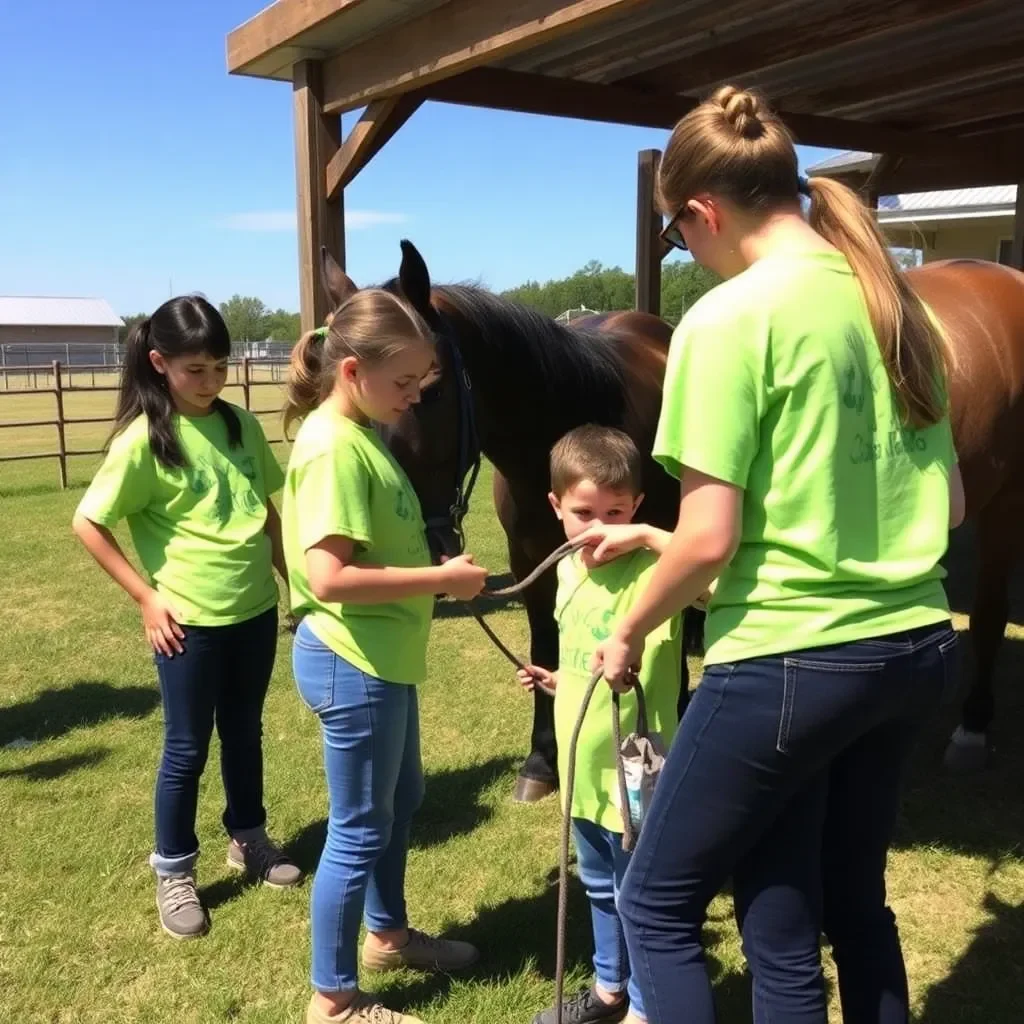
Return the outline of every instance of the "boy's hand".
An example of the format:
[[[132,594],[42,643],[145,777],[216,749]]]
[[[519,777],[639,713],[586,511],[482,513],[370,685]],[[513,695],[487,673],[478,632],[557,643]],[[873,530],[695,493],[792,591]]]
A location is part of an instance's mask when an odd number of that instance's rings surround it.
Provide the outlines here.
[[[647,524],[610,524],[594,523],[576,539],[592,548],[591,556],[596,563],[608,562],[628,552],[647,546],[648,532]]]
[[[538,684],[544,689],[553,690],[557,687],[557,673],[542,667],[529,664],[525,669],[517,670],[517,676],[521,685],[526,691],[532,692]]]

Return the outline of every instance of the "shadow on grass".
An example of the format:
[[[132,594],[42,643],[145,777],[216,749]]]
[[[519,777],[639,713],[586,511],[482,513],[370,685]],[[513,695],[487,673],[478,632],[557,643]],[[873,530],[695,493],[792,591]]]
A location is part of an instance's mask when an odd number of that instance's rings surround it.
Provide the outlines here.
[[[209,911],[238,898],[246,887],[257,884],[248,880],[245,876],[240,873],[233,872],[228,876],[220,879],[206,886],[199,885],[198,889],[202,902]]]
[[[985,897],[984,908],[991,918],[979,927],[970,946],[945,979],[930,988],[919,1019],[920,1024],[990,1024],[1020,1020],[1020,994],[1024,989],[1024,965],[1019,954],[1024,947],[1024,904],[1016,906],[1002,902],[990,893]]]
[[[480,960],[470,971],[459,974],[459,980],[499,983],[531,969],[553,983],[556,967],[556,921],[558,898],[557,869],[548,875],[544,889],[531,897],[509,900],[498,906],[483,908],[473,921],[445,932],[443,937],[470,942],[480,950]],[[566,931],[566,996],[573,994],[574,986],[567,980],[573,976],[592,977],[593,944],[590,911],[584,891],[575,874],[570,871]],[[389,993],[388,1004],[401,1006],[424,1005],[448,993],[453,979],[445,975],[422,976],[407,972],[372,984],[375,990]],[[708,969],[715,985],[715,1001],[722,1020],[749,1019],[750,987],[746,975],[727,970],[712,952],[707,955]],[[719,937],[710,925],[704,936],[713,944]],[[552,983],[545,1006],[554,1002],[554,987]],[[543,1009],[544,1005],[537,1005],[526,1010],[530,1016]]]
[[[54,781],[80,769],[93,766],[105,759],[109,753],[109,748],[95,748],[76,754],[37,761],[20,767],[0,770],[0,778],[21,778],[31,781]]]
[[[428,849],[456,836],[469,834],[493,816],[493,809],[481,800],[484,792],[505,775],[510,775],[517,761],[510,756],[500,756],[481,763],[427,773],[424,803],[413,819],[410,846],[415,849]],[[314,872],[326,839],[327,819],[321,819],[309,824],[285,844],[286,852],[303,871],[309,873]]]
[[[148,687],[132,686],[120,687],[98,681],[78,681],[68,686],[43,690],[22,703],[0,706],[0,748],[21,736],[36,741],[57,738],[76,728],[95,725],[117,718],[143,718],[152,712],[161,701],[156,686]]]

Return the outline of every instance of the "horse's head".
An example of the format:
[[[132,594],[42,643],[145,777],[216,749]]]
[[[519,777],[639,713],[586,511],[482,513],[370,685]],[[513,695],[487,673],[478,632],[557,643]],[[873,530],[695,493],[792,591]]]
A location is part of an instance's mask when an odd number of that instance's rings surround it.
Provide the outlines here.
[[[401,241],[402,259],[398,276],[385,284],[384,288],[402,296],[421,315],[433,331],[437,348],[437,370],[425,384],[419,401],[395,426],[376,428],[407,475],[420,500],[427,529],[428,542],[434,558],[460,553],[463,548],[462,525],[481,460],[470,384],[457,343],[451,319],[433,302],[429,271],[420,253],[408,240]],[[324,247],[321,253],[321,281],[334,309],[358,289]]]

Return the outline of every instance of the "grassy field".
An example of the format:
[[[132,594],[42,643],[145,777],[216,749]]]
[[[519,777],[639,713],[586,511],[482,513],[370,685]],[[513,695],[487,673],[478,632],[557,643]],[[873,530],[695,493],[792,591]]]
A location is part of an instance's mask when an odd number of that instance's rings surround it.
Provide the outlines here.
[[[201,793],[199,878],[214,923],[208,938],[179,946],[158,931],[147,859],[152,837],[152,783],[161,745],[161,722],[152,664],[142,641],[136,612],[72,539],[68,524],[95,459],[72,462],[72,489],[62,494],[51,462],[0,464],[2,609],[0,668],[0,1022],[51,1024],[246,1022],[272,1024],[302,1021],[309,990],[308,881],[295,892],[279,893],[243,885],[225,867],[216,743]],[[422,706],[427,798],[415,827],[407,884],[414,924],[475,941],[484,953],[470,976],[454,980],[410,973],[363,979],[432,1024],[525,1024],[552,996],[558,821],[556,802],[518,806],[509,797],[530,729],[530,705],[474,624],[446,604],[439,606]],[[997,761],[989,773],[959,781],[942,775],[940,754],[956,709],[931,730],[916,760],[890,868],[891,901],[900,919],[917,1019],[928,1024],[997,1024],[1020,1020],[1024,943],[1024,708],[1020,688],[1022,631],[1013,627],[1000,672]],[[289,635],[283,632],[265,716],[267,803],[272,831],[310,873],[315,867],[325,830],[326,798],[317,725],[293,692]],[[727,896],[714,903],[706,935],[723,1024],[750,1021],[749,990]],[[505,571],[504,549],[482,479],[468,526],[471,550],[496,574]],[[570,960],[575,984],[588,976],[588,916],[581,892],[574,886],[570,907]],[[46,398],[0,396],[0,421],[47,416]],[[514,647],[525,650],[526,624],[521,609],[514,605],[493,615],[493,624]],[[3,452],[52,447],[51,434],[1,431]],[[80,394],[70,415],[103,415],[113,396]],[[103,439],[102,427],[80,428],[82,448]],[[264,388],[253,404],[271,406],[273,389]],[[962,565],[953,576],[958,590],[968,572]],[[841,1020],[833,992],[832,1021]]]

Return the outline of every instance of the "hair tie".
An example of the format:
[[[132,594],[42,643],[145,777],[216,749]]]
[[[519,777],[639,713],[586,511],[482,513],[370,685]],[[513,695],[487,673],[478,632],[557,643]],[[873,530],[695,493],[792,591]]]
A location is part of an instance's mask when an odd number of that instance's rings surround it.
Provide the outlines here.
[[[811,196],[811,192],[809,179],[803,175],[798,175],[798,194],[799,194],[809,197]]]
[[[329,330],[328,326],[324,326],[314,329],[312,332],[313,336],[322,339],[326,338]]]

